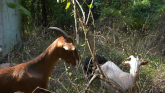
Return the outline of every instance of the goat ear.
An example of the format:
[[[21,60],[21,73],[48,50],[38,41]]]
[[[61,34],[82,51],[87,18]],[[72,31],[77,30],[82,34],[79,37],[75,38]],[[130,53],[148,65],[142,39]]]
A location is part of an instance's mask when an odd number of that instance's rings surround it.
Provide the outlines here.
[[[131,65],[129,63],[123,62],[121,63],[124,65]]]
[[[68,42],[73,43],[73,41],[71,37],[69,36],[68,35],[67,41],[70,41]]]
[[[138,61],[139,59],[138,55],[137,57],[136,57]]]
[[[145,65],[149,62],[147,60],[146,62],[142,62],[141,65]]]
[[[65,50],[69,50],[74,51],[75,50],[75,46],[73,45],[73,41],[69,35],[66,40],[63,41],[65,42],[62,46]]]

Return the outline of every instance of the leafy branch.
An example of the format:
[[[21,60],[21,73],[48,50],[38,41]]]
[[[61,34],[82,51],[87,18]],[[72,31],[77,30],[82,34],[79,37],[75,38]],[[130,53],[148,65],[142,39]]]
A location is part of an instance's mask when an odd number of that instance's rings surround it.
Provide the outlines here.
[[[21,5],[16,3],[9,2],[5,2],[5,3],[1,5],[0,10],[6,3],[8,7],[14,9],[18,9],[21,13],[26,15],[30,17],[31,17],[31,15],[30,11],[29,11]]]

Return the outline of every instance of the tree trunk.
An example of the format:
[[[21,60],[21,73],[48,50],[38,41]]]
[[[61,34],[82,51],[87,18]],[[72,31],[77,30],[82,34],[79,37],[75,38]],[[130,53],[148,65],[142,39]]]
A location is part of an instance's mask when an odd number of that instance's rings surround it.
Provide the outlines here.
[[[45,0],[41,0],[42,8],[42,16],[43,26],[46,27],[47,25],[47,16],[45,4]]]

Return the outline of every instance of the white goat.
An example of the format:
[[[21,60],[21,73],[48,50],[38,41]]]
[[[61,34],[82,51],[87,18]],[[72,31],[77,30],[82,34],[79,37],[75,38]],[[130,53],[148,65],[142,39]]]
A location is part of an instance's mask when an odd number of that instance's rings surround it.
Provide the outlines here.
[[[144,62],[141,62],[138,57],[136,58],[132,55],[128,58],[132,58],[130,59],[132,60],[123,62],[121,63],[125,65],[130,65],[130,73],[124,72],[116,65],[113,62],[109,61],[102,65],[101,68],[106,78],[107,78],[115,82],[119,85],[125,90],[131,89],[134,85],[137,79],[139,73],[139,69],[141,65],[145,65],[149,62],[148,61]],[[111,86],[105,82],[101,80],[101,84],[105,86],[107,88],[109,93],[115,93],[113,92],[120,93]],[[95,71],[98,72],[98,69]],[[134,91],[133,89],[132,93]]]

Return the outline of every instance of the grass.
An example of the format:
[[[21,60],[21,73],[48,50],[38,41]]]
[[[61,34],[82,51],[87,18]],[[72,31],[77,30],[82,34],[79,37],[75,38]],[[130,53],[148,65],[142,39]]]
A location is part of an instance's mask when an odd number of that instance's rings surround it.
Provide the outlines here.
[[[118,24],[110,25],[110,23],[100,23],[105,25],[107,25],[102,27],[101,28],[99,21],[97,25],[98,28],[100,26],[96,31],[96,37],[95,44],[94,46],[93,35],[91,31],[90,34],[90,40],[93,48],[95,45],[95,53],[102,56],[118,65],[123,71],[129,72],[129,67],[124,66],[120,63],[130,55],[136,55],[138,54],[140,56],[141,60],[146,61],[147,59],[149,63],[145,66],[141,67],[140,80],[139,78],[138,86],[139,92],[144,93],[161,93],[165,88],[165,79],[164,81],[165,73],[164,56],[161,56],[161,54],[157,47],[155,42],[159,34],[156,30],[144,37],[140,37],[136,31],[129,29],[130,34],[126,34],[122,31],[120,31]],[[80,37],[80,45],[79,47],[80,53],[79,53],[81,58],[79,67],[76,68],[71,66],[71,65],[66,63],[62,60],[57,63],[49,79],[48,88],[51,92],[52,91],[59,93],[77,93],[84,89],[86,85],[88,82],[87,77],[83,72],[83,62],[90,54],[89,50],[85,42],[83,34],[81,34]],[[49,32],[45,33],[44,35],[41,29],[33,29],[35,30],[31,32],[33,32],[36,30],[41,30],[41,32],[40,33],[32,33],[29,37],[29,33],[21,38],[23,38],[23,46],[21,50],[17,53],[13,53],[12,56],[12,62],[17,63],[22,63],[30,60],[36,57],[40,54],[58,37],[55,33]],[[106,93],[106,89],[102,88],[99,80],[95,80],[88,90],[89,93]],[[74,35],[71,36],[74,37]]]

